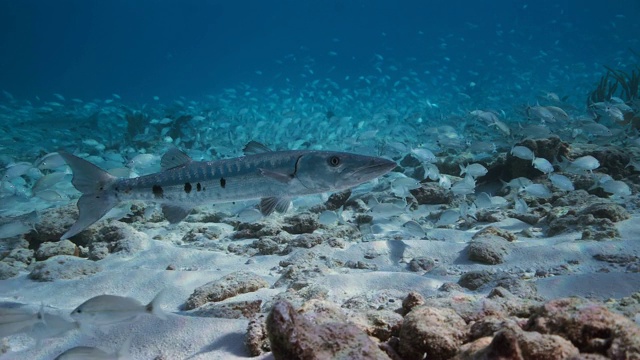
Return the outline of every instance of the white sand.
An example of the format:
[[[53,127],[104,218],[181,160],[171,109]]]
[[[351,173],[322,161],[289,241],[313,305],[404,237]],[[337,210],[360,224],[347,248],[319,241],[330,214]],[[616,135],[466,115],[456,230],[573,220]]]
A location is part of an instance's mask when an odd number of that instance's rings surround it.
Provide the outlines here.
[[[112,254],[100,262],[103,272],[80,279],[42,283],[27,279],[26,274],[0,283],[0,299],[35,304],[43,303],[69,312],[87,299],[100,294],[116,294],[130,296],[147,303],[163,288],[169,289],[162,302],[163,309],[171,314],[166,322],[147,314],[128,324],[120,324],[104,329],[102,334],[87,334],[75,331],[58,338],[46,340],[41,347],[34,348],[34,341],[24,335],[11,337],[8,342],[16,352],[7,354],[1,359],[50,359],[70,347],[81,345],[95,346],[114,353],[127,337],[132,334],[131,354],[136,359],[152,359],[160,355],[165,359],[236,359],[249,357],[243,343],[248,321],[178,315],[179,308],[195,288],[236,270],[250,270],[262,276],[273,285],[280,275],[274,270],[285,257],[276,255],[252,257],[252,264],[247,264],[248,257],[176,246],[167,241],[146,240],[143,250],[134,255]],[[637,217],[618,224],[624,239],[607,241],[577,241],[578,234],[573,233],[549,238],[520,238],[505,264],[493,266],[482,265],[468,261],[464,250],[473,232],[438,229],[429,232],[429,237],[443,240],[379,240],[362,243],[348,243],[346,249],[336,249],[323,245],[318,249],[325,256],[343,260],[364,260],[364,253],[375,251],[379,256],[366,262],[378,265],[379,271],[344,269],[334,269],[314,281],[331,289],[330,299],[340,304],[351,297],[385,289],[406,293],[415,290],[427,295],[433,294],[444,281],[457,281],[459,275],[443,276],[409,272],[405,262],[416,256],[429,256],[439,260],[439,265],[462,272],[481,269],[508,270],[546,268],[564,264],[569,260],[579,261],[570,274],[536,280],[540,294],[548,298],[576,295],[602,298],[626,296],[640,288],[640,273],[623,273],[624,267],[608,273],[597,272],[608,265],[591,257],[596,253],[640,254],[640,224]],[[254,293],[237,296],[226,301],[254,299],[269,300],[282,289],[263,289]],[[529,226],[516,220],[510,219],[492,225],[516,231]],[[173,229],[180,237],[187,227],[199,224],[189,224]],[[174,271],[165,270],[170,263],[178,268]],[[269,359],[270,354],[258,358]]]

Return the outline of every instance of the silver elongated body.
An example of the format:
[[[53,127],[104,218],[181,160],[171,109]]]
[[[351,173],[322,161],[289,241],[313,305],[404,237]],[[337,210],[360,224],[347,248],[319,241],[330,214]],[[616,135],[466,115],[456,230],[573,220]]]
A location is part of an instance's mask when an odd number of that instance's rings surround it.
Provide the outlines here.
[[[259,143],[251,142],[244,148],[248,156],[214,161],[192,161],[187,155],[176,149],[172,149],[163,156],[161,162],[161,172],[130,179],[116,178],[85,160],[64,152],[60,153],[74,173],[72,183],[83,194],[78,201],[79,219],[61,238],[66,239],[80,232],[104,216],[108,210],[123,201],[140,200],[160,203],[166,218],[173,223],[181,221],[196,206],[201,204],[229,202],[238,200],[261,199],[260,209],[264,216],[276,211],[284,211],[288,207],[291,197],[343,190],[371,180],[392,170],[396,166],[395,162],[386,159],[343,152],[301,150],[281,151],[271,151]]]

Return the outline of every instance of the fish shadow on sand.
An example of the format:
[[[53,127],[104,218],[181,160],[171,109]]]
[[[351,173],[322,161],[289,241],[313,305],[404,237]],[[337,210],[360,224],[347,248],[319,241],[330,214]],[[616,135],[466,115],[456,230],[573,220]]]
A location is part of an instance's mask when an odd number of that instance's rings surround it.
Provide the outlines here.
[[[200,351],[186,358],[187,360],[195,357],[198,355],[210,353],[216,351],[223,351],[229,354],[240,357],[248,357],[250,356],[246,349],[244,345],[246,334],[237,332],[239,333],[230,333],[220,337],[212,343],[200,349]]]
[[[406,249],[409,247],[404,241],[400,240],[388,240],[386,241],[389,251],[389,258],[392,263],[397,264],[404,258]]]
[[[470,260],[469,257],[468,249],[464,248],[458,252],[458,255],[453,262],[453,264],[460,265],[468,265],[477,264],[479,263]]]

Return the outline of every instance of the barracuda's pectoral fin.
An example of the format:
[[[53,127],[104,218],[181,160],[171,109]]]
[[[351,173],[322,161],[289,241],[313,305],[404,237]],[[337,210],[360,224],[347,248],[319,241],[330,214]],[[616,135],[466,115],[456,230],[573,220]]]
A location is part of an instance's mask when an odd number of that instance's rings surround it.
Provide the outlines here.
[[[260,211],[264,217],[265,216],[269,215],[275,211],[282,213],[286,212],[290,205],[291,200],[287,197],[269,197],[260,199]]]
[[[290,174],[282,173],[264,169],[259,169],[261,175],[275,180],[282,183],[286,184],[290,183],[294,176]]]
[[[188,155],[177,148],[171,148],[162,156],[161,161],[161,170],[163,171],[190,163],[192,160]]]
[[[164,204],[161,206],[163,214],[168,221],[172,224],[177,223],[181,221],[188,216],[192,209],[193,208],[187,208],[180,206]]]
[[[243,149],[243,153],[246,155],[250,155],[268,152],[269,152],[273,151],[266,146],[258,142],[254,141],[249,141],[251,142],[247,143]]]

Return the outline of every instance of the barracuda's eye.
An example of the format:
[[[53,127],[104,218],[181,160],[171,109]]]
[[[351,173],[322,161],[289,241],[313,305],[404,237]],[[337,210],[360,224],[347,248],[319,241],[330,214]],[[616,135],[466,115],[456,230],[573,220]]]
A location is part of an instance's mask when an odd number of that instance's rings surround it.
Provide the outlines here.
[[[340,163],[340,158],[337,156],[331,156],[328,161],[331,166],[338,166]]]

